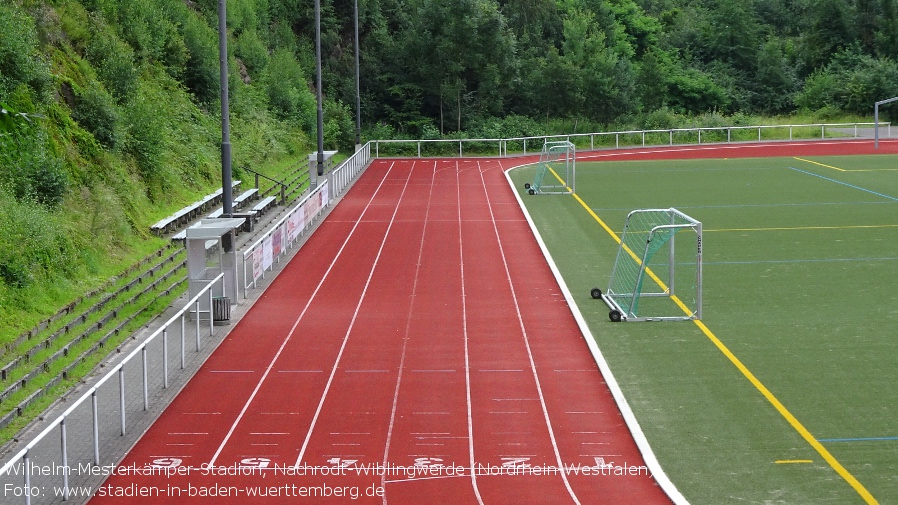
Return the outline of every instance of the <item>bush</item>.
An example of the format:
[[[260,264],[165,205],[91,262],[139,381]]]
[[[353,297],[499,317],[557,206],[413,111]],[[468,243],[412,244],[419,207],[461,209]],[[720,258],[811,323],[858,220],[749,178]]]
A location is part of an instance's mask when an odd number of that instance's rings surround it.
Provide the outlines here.
[[[121,124],[119,109],[111,95],[96,82],[90,82],[86,88],[77,91],[73,117],[80,125],[93,134],[99,143],[108,148],[113,148],[119,143]]]
[[[313,133],[317,122],[317,106],[315,97],[309,89],[301,68],[294,55],[287,49],[278,49],[273,54],[268,65],[266,84],[270,105],[281,118],[295,121],[308,131]]]
[[[243,62],[249,72],[251,77],[264,70],[268,63],[268,53],[267,49],[255,30],[249,30],[240,34],[237,38],[235,44],[235,53]]]
[[[355,117],[352,111],[343,103],[339,101],[327,100],[323,103],[324,119],[324,142],[326,147],[349,153],[354,152],[355,140]]]
[[[52,79],[48,63],[40,52],[34,20],[13,5],[3,2],[0,6],[0,97],[5,97],[20,85],[26,85],[40,97],[45,99],[52,86]]]
[[[0,281],[14,288],[26,287],[37,279],[57,273],[64,273],[70,270],[72,257],[75,250],[66,228],[52,212],[37,204],[25,201],[18,201],[0,189],[0,214],[9,217],[0,221]]]
[[[138,76],[132,48],[120,39],[114,32],[100,17],[95,15],[92,19],[94,34],[87,46],[86,55],[88,60],[94,67],[100,80],[120,104],[124,102],[133,94],[137,84]]]
[[[36,123],[17,122],[12,130],[0,137],[0,189],[5,188],[9,191],[20,201],[32,201],[47,207],[56,206],[62,199],[68,188],[68,178],[63,168],[62,160],[51,149],[48,137],[42,126]]]
[[[218,39],[216,32],[209,27],[199,16],[190,12],[184,19],[181,30],[188,56],[183,75],[183,82],[189,91],[201,102],[212,103],[218,98],[220,85]]]
[[[128,135],[126,146],[126,151],[134,157],[141,175],[148,184],[160,187],[164,182],[164,163],[163,156],[165,149],[165,124],[162,110],[148,89],[143,89],[125,106],[125,113]]]
[[[867,115],[876,101],[898,95],[898,64],[887,58],[876,58],[860,54],[856,48],[841,52],[824,68],[817,71],[807,78],[803,89],[795,97],[796,104],[803,109],[814,111],[824,109],[834,109]]]

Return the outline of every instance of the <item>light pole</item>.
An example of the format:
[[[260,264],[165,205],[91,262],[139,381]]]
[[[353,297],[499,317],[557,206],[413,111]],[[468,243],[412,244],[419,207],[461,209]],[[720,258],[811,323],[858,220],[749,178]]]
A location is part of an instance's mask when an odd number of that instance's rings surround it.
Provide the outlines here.
[[[360,57],[359,40],[359,17],[358,0],[354,0],[354,7],[355,34],[354,47],[355,56],[356,98],[356,150],[360,149],[361,141],[361,131],[360,92],[360,68],[359,61]]]
[[[320,10],[320,0],[315,0],[315,15],[316,37],[316,72],[317,126],[317,156],[316,160],[317,174],[319,176],[324,175],[323,129],[322,81],[321,60],[321,33]]]
[[[220,77],[222,136],[221,150],[222,164],[222,193],[223,209],[222,216],[227,217],[233,217],[232,173],[231,168],[231,146],[230,142],[228,84],[227,44],[226,21],[226,0],[218,0],[219,31]]]

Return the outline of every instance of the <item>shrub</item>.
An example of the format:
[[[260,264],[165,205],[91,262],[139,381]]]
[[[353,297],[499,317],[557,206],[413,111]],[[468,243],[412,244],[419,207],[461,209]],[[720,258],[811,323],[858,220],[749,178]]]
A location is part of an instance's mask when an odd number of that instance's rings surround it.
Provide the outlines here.
[[[237,38],[235,44],[235,53],[243,62],[252,76],[264,70],[268,63],[268,53],[267,49],[255,30],[243,31]]]
[[[117,100],[121,104],[131,96],[137,85],[138,76],[132,48],[120,39],[105,23],[100,16],[92,16],[92,22],[95,32],[87,46],[86,57],[96,69],[99,79]]]
[[[113,148],[119,143],[121,124],[119,109],[111,95],[96,82],[90,82],[87,87],[76,92],[76,101],[73,111],[73,117],[80,125],[93,134],[99,143],[108,148]]]
[[[219,63],[218,36],[197,14],[191,13],[184,18],[181,30],[188,56],[183,75],[183,82],[190,92],[201,102],[212,103],[219,97]]]
[[[72,257],[75,251],[67,231],[56,215],[43,207],[32,202],[15,200],[8,194],[0,189],[0,214],[9,218],[0,220],[0,281],[14,288],[26,287],[37,279],[55,273],[64,273],[70,270]]]
[[[48,63],[39,51],[39,45],[34,20],[13,5],[3,2],[0,6],[0,97],[6,96],[21,84],[26,85],[40,97],[45,99],[52,85],[52,79]]]
[[[317,109],[316,100],[309,88],[300,66],[292,52],[284,49],[279,49],[274,52],[268,65],[266,88],[271,106],[280,117],[298,122],[308,131],[314,131],[317,121]]]

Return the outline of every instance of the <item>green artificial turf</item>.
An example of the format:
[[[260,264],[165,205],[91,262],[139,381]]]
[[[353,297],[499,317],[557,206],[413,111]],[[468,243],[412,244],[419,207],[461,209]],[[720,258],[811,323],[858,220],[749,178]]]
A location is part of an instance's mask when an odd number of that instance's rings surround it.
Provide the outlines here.
[[[512,177],[665,471],[693,504],[752,503],[838,504],[865,503],[860,493],[848,483],[852,476],[880,503],[898,503],[898,330],[898,156],[854,156],[848,157],[722,159],[577,163],[577,195],[613,230],[620,234],[627,213],[633,209],[675,207],[704,223],[704,324],[839,463],[830,465],[694,322],[610,323],[605,304],[588,296],[592,287],[606,288],[618,245],[577,200],[569,195],[526,195],[522,185],[534,176],[533,166],[512,170]],[[851,476],[847,479],[833,468],[841,464]],[[776,463],[785,460],[811,460],[807,463]]]

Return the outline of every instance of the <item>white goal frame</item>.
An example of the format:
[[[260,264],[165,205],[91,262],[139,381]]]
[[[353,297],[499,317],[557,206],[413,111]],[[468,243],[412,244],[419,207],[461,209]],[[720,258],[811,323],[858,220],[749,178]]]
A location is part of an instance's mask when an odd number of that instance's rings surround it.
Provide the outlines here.
[[[575,193],[576,173],[576,147],[571,141],[550,141],[544,143],[533,181],[524,185],[529,194],[571,194]],[[555,170],[560,164],[564,168],[559,172]],[[556,167],[552,167],[553,163]]]
[[[702,315],[702,223],[674,208],[667,209],[637,209],[628,214],[607,290],[603,292],[596,287],[591,291],[592,298],[601,298],[610,309],[609,316],[612,322],[625,321],[671,321],[701,319]],[[694,307],[690,307],[677,296],[676,285],[675,237],[678,232],[685,229],[694,230],[696,251],[695,262]],[[638,299],[642,297],[670,297],[683,311],[683,316],[657,316],[637,314]],[[648,264],[654,255],[663,253],[660,249],[653,254],[650,250],[652,242],[660,232],[671,232],[669,239],[661,247],[666,247],[668,256],[666,282],[653,272]],[[633,217],[643,213],[667,213],[670,217],[670,223],[653,226],[648,232],[640,230],[636,238],[629,241],[627,235]],[[639,267],[636,278],[629,290],[615,287],[615,280],[621,266],[635,261]],[[661,289],[655,291],[645,291],[641,288],[645,282],[653,283]],[[635,244],[645,243],[643,250],[636,250]]]

